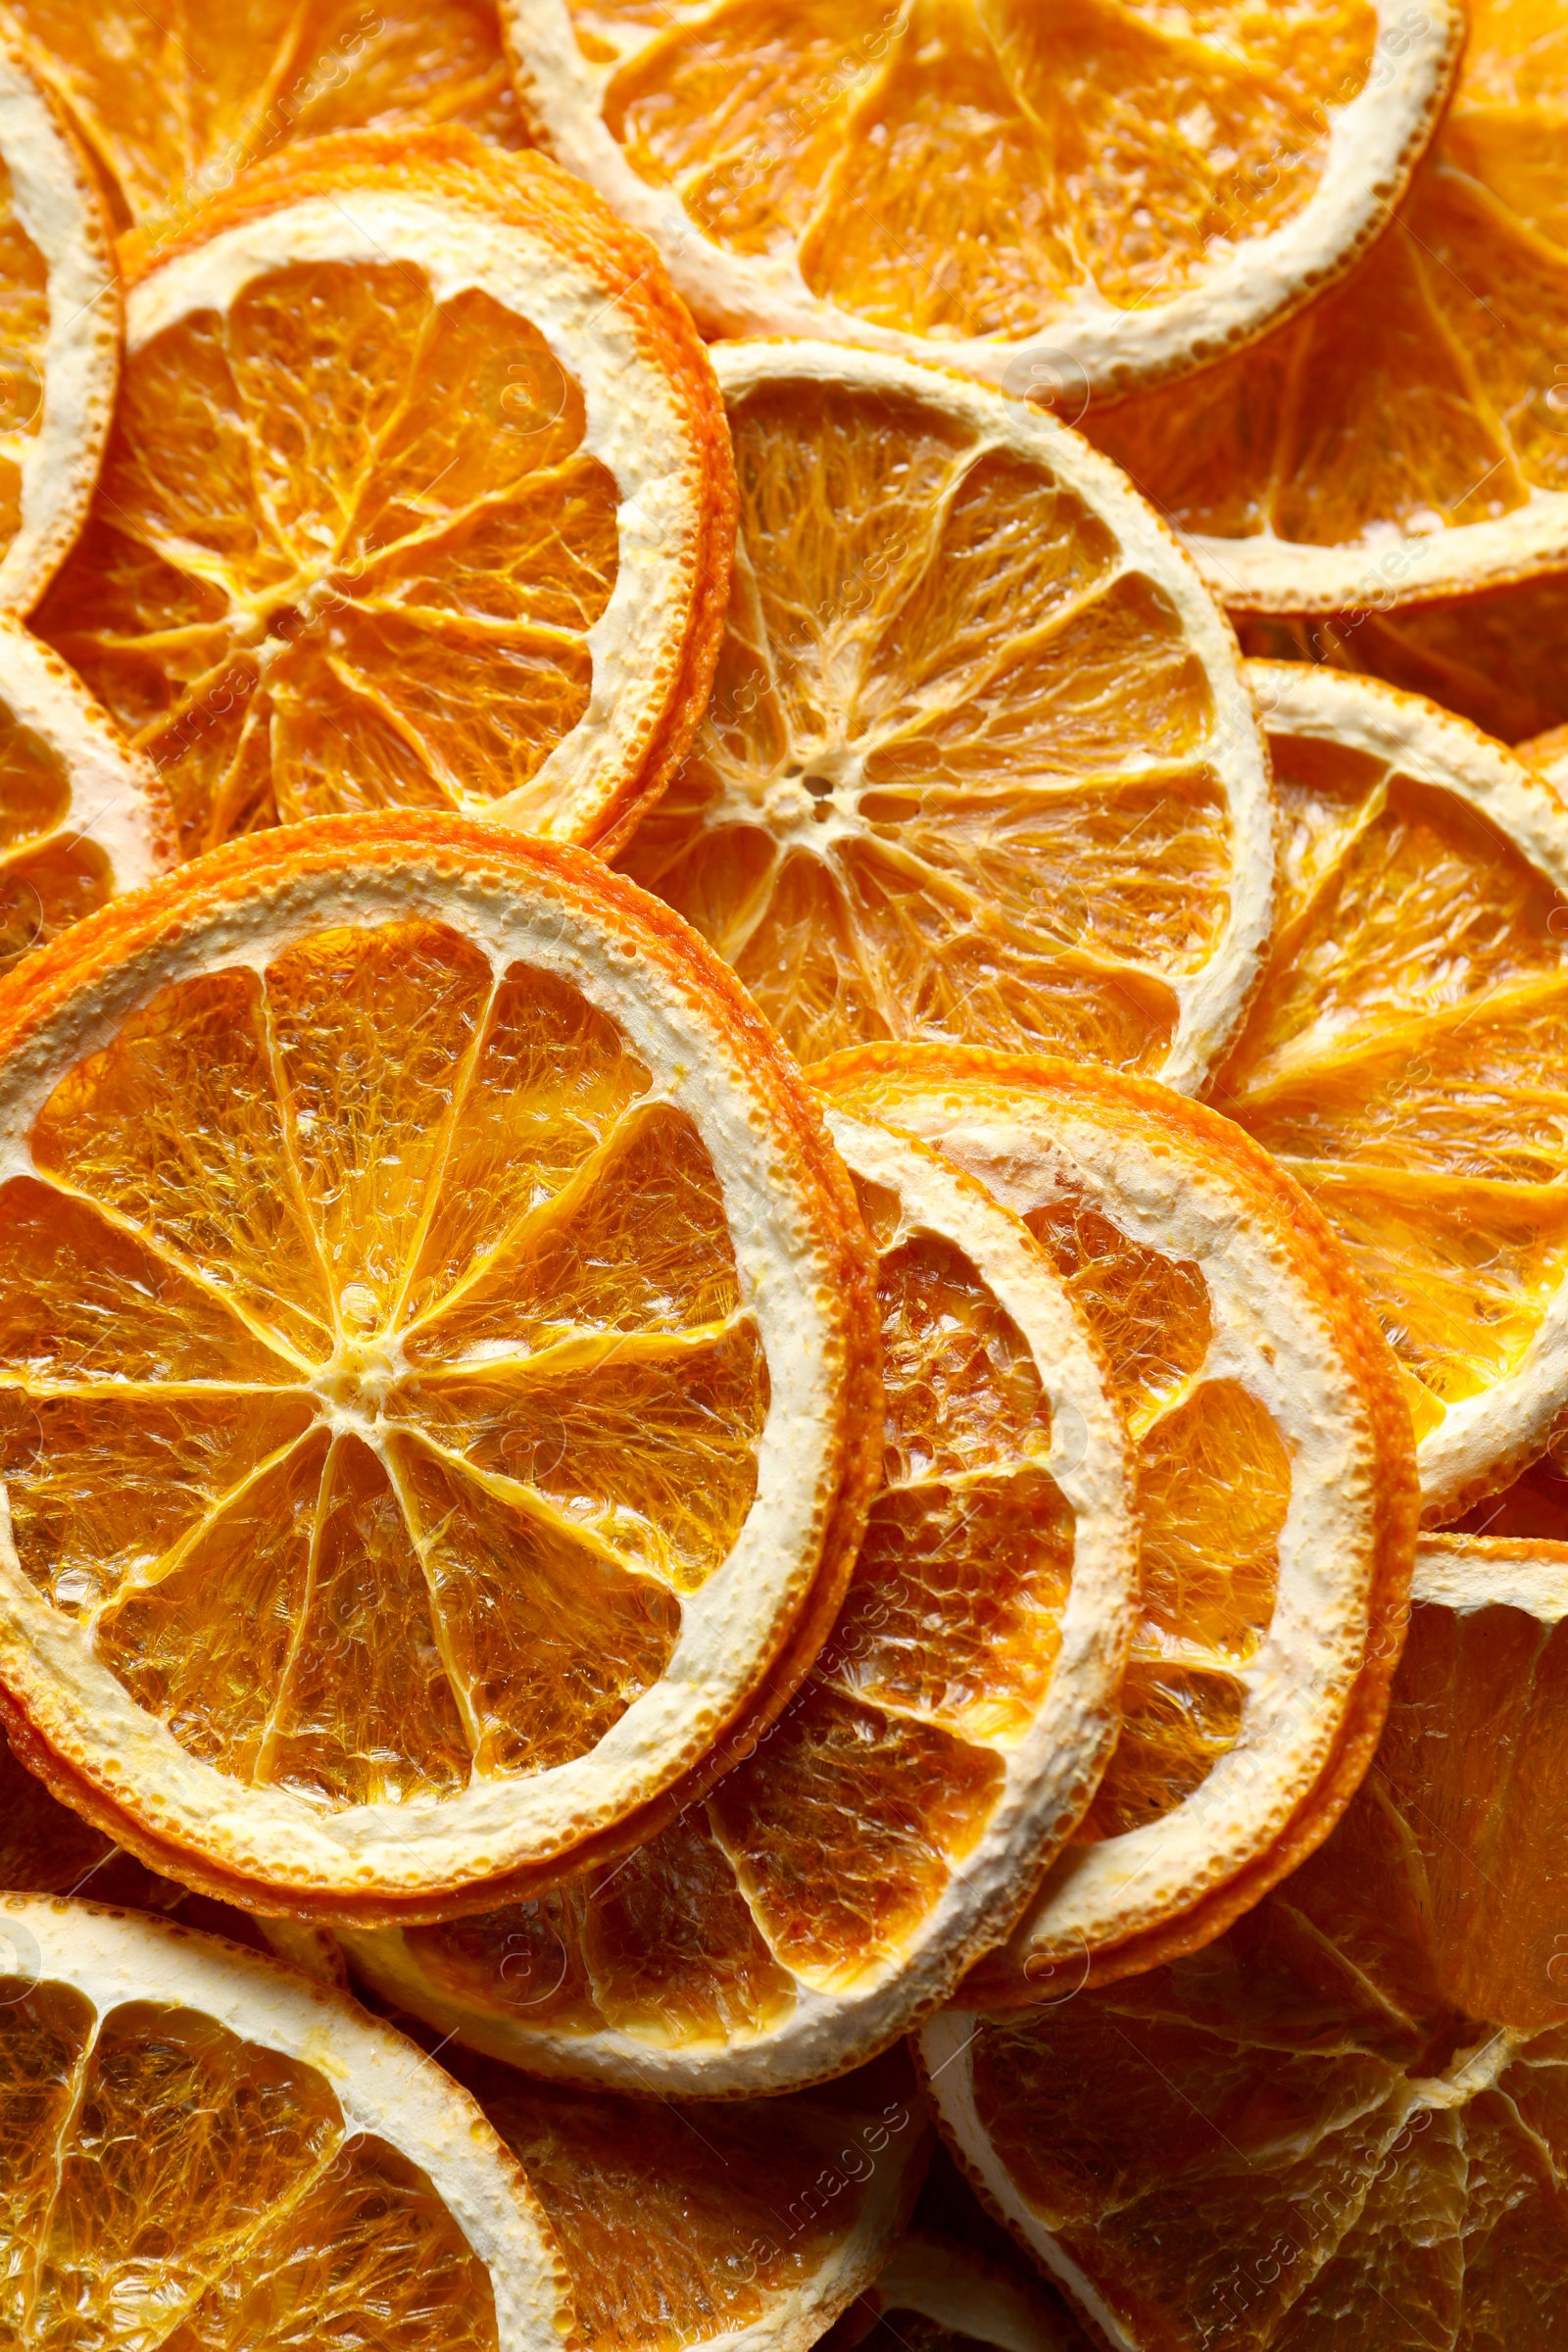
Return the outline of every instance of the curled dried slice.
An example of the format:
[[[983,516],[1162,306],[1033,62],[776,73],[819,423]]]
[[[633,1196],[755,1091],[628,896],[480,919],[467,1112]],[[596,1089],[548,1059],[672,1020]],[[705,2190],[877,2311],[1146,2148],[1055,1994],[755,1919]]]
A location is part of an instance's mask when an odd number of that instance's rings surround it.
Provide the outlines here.
[[[971,1958],[1002,1938],[1089,1802],[1116,1735],[1115,1698],[1132,1619],[1137,1555],[1126,1440],[1092,1343],[1044,1253],[1020,1224],[937,1154],[869,1122],[831,1113],[828,1127],[852,1173],[877,1251],[886,1400],[881,1485],[843,1605],[812,1670],[780,1717],[735,1743],[744,1753],[724,1779],[697,1790],[634,1849],[485,1917],[347,1939],[351,1960],[377,1992],[446,2033],[539,2074],[690,2096],[778,2089],[841,2072],[903,2033],[955,1985]]]
[[[1233,1125],[1153,1084],[1071,1065],[956,1049],[874,1047],[837,1057],[811,1074],[835,1106],[901,1127],[938,1145],[1031,1226],[1097,1336],[1134,1441],[1143,1599],[1122,1692],[1120,1740],[1089,1813],[1005,1945],[980,1962],[969,1982],[977,2001],[1052,2000],[1088,1981],[1105,1982],[1210,1939],[1323,1838],[1359,1780],[1376,1740],[1398,1642],[1413,1545],[1415,1490],[1409,1424],[1395,1366],[1346,1258],[1300,1190]]]
[[[1057,1050],[1197,1086],[1240,1019],[1267,938],[1273,882],[1273,820],[1266,762],[1233,635],[1168,534],[1123,477],[1051,417],[944,371],[821,344],[750,344],[714,352],[736,452],[741,516],[735,578],[713,698],[689,759],[624,852],[624,869],[668,900],[731,961],[793,1050],[810,1059],[868,1038],[925,1036],[1021,1050]]]
[[[868,1249],[848,1183],[795,1071],[725,970],[662,910],[590,858],[445,817],[343,818],[240,844],[104,912],[32,959],[0,1004],[0,1100],[15,1152],[0,1187],[0,1465],[9,1510],[0,1555],[0,1681],[22,1757],[68,1802],[152,1867],[261,1911],[379,1919],[468,1908],[630,1814],[687,1772],[752,1700],[823,1577],[845,1576],[865,1520],[877,1383]]]
[[[84,536],[36,619],[163,773],[188,855],[264,824],[349,809],[408,806],[479,813],[555,839],[613,844],[662,786],[704,709],[721,629],[733,529],[732,467],[711,366],[651,249],[543,158],[502,155],[465,132],[343,133],[258,167],[199,211],[172,245],[131,249],[125,378],[103,479]]]
[[[329,1932],[300,1921],[255,1918],[152,1872],[50,1795],[41,1782],[19,1765],[0,1732],[0,1889],[74,1897],[153,1913],[286,1959],[323,1982],[347,1991],[348,1978],[340,1950]]]
[[[1045,10],[1024,0],[695,0],[670,10],[639,0],[502,0],[523,110],[540,140],[664,247],[680,289],[711,332],[819,336],[943,361],[1015,389],[1071,397],[1187,370],[1299,306],[1376,231],[1430,131],[1463,24],[1446,0],[1414,13],[1386,0],[1280,14],[1222,0],[1180,9],[1076,0]]]
[[[519,2159],[563,2251],[572,2282],[580,2343],[593,2352],[805,2352],[881,2268],[918,2190],[933,2135],[903,2059],[867,2068],[814,2093],[729,2102],[695,2118],[669,2103],[544,2085],[499,2068],[474,2078],[488,2118]]]
[[[1568,1024],[1568,810],[1528,763],[1435,705],[1377,682],[1303,664],[1254,665],[1285,819],[1280,914],[1271,958],[1241,1038],[1212,1084],[1212,1099],[1290,1170],[1339,1231],[1399,1358],[1418,1439],[1424,1508],[1430,1521],[1451,1517],[1541,1450],[1568,1407],[1568,1104],[1555,1076]]]
[[[1300,612],[1368,608],[1374,612],[1529,575],[1568,562],[1568,230],[1561,171],[1562,122],[1568,102],[1568,30],[1555,0],[1470,0],[1468,36],[1454,96],[1394,222],[1342,285],[1251,349],[1174,386],[1109,409],[1090,428],[1185,535],[1218,597],[1239,610]]]
[[[1088,2340],[1064,2310],[1028,2282],[966,2245],[921,2230],[911,2230],[900,2242],[889,2262],[829,2340],[830,2352],[975,2352],[976,2347],[995,2347],[997,2352],[1088,2352]]]
[[[1376,1762],[1330,1840],[1219,1942],[1138,1979],[1004,2021],[944,2011],[925,2028],[920,2046],[942,2129],[985,2197],[1124,2352],[1340,2352],[1348,2343],[1550,2346],[1568,2294],[1568,2231],[1559,2185],[1568,2158],[1565,2060],[1568,1658],[1568,1546],[1436,1537],[1420,1547],[1411,1627]]]
[[[29,68],[12,30],[0,25],[0,612],[25,612],[39,598],[82,527],[108,440],[120,368],[121,309],[109,222],[88,163]]]
[[[564,2262],[518,2166],[469,2096],[405,2039],[338,1994],[225,1941],[90,1905],[0,1892],[0,2334],[21,2352],[74,2340],[121,2352],[172,2341],[198,2352],[237,2352],[270,2342],[374,2343],[390,2352],[557,2352],[574,2324]]]
[[[0,614],[0,972],[115,895],[147,884],[174,858],[173,823],[154,770],[128,748],[76,678],[21,624]]]
[[[33,69],[67,113],[109,188],[119,221],[167,238],[212,192],[228,186],[242,168],[289,142],[358,126],[384,129],[461,122],[502,147],[519,146],[522,134],[491,0],[248,0],[244,7],[204,8],[195,0],[166,0],[154,13],[130,0],[11,0],[10,13],[23,34]]]

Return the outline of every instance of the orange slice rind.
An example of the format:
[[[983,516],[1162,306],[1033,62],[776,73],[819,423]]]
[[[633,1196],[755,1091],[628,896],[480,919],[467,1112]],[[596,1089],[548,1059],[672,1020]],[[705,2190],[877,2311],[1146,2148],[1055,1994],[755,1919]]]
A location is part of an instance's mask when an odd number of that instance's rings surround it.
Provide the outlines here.
[[[1280,913],[1273,954],[1240,1040],[1212,1085],[1212,1100],[1286,1166],[1339,1230],[1399,1357],[1416,1428],[1424,1508],[1430,1520],[1450,1518],[1543,1450],[1568,1404],[1568,1226],[1561,1223],[1554,1027],[1568,999],[1568,813],[1549,783],[1522,759],[1434,704],[1381,683],[1312,665],[1251,664],[1272,745],[1285,826]]]
[[[120,366],[121,309],[107,217],[86,161],[30,71],[13,33],[0,29],[0,312],[4,324],[0,363],[0,612],[24,612],[34,605],[73,544],[86,514],[110,430]]]
[[[1191,368],[1299,305],[1376,232],[1424,143],[1446,90],[1462,25],[1455,8],[1401,13],[1388,0],[1287,28],[1231,5],[1173,15],[1084,7],[1054,11],[1048,28],[1031,10],[950,0],[829,8],[814,0],[658,9],[585,0],[506,0],[502,12],[524,114],[539,140],[663,247],[680,289],[710,333],[812,336],[941,361],[1011,389],[1072,400]]]
[[[487,2116],[518,2159],[560,2243],[572,2280],[580,2336],[592,2352],[644,2352],[652,2342],[690,2352],[806,2352],[879,2271],[908,2213],[926,2166],[932,2134],[905,2064],[867,2068],[821,2092],[730,2102],[695,2117],[671,2103],[564,2089],[494,2071],[479,2086]]]
[[[130,750],[74,675],[20,623],[0,615],[0,972],[119,893],[139,888],[167,869],[174,858],[173,821],[151,765]]]
[[[1535,575],[1568,562],[1568,367],[1559,358],[1568,277],[1560,173],[1560,125],[1568,89],[1568,46],[1552,0],[1475,0],[1454,95],[1392,224],[1346,281],[1257,345],[1176,387],[1107,410],[1090,428],[1184,535],[1218,598],[1240,612],[1376,613]]]
[[[153,15],[130,0],[98,0],[87,10],[70,0],[16,0],[10,11],[34,71],[66,113],[110,191],[119,222],[168,236],[247,166],[283,145],[352,127],[393,128],[461,123],[498,144],[514,148],[523,138],[492,7],[483,0],[383,0],[372,10],[354,0],[262,0],[242,10],[206,11],[183,0]]]
[[[1414,1485],[1408,1426],[1395,1365],[1341,1252],[1297,1187],[1234,1127],[1160,1087],[1081,1066],[954,1049],[878,1047],[843,1055],[811,1075],[836,1103],[934,1142],[1031,1226],[1094,1329],[1134,1440],[1144,1596],[1123,1687],[1121,1739],[1085,1823],[1047,1875],[1007,1943],[979,1963],[968,1984],[986,2003],[1054,1999],[1210,1939],[1325,1836],[1359,1780],[1376,1740],[1400,1633],[1414,1536]]]
[[[733,528],[730,460],[710,363],[651,251],[542,157],[503,155],[458,132],[341,135],[255,169],[200,212],[172,245],[131,249],[125,381],[97,509],[37,621],[162,771],[189,855],[263,824],[377,806],[449,808],[554,838],[613,846],[663,782],[700,717],[717,650]]]
[[[906,2233],[831,2346],[831,2351],[894,2352],[900,2345],[911,2352],[967,2352],[971,2344],[996,2348],[996,2352],[1085,2352],[1085,2339],[1073,2321],[1028,2281],[969,2247],[926,2230],[912,2229]]]
[[[792,1050],[808,1060],[869,1038],[922,1036],[1107,1060],[1194,1089],[1242,1015],[1267,939],[1273,891],[1273,817],[1266,762],[1233,635],[1167,532],[1123,477],[1052,417],[945,371],[826,344],[776,342],[715,348],[735,449],[742,511],[732,601],[711,705],[686,762],[622,855],[624,869],[678,907],[732,963]]]
[[[731,2097],[822,2080],[876,2052],[946,1995],[974,1956],[1001,1939],[1089,1803],[1116,1735],[1115,1697],[1132,1620],[1137,1557],[1125,1437],[1091,1340],[1029,1233],[936,1152],[829,1107],[827,1127],[855,1181],[878,1254],[887,1419],[882,1482],[844,1602],[813,1669],[779,1720],[744,1740],[735,1768],[631,1852],[485,1918],[345,1938],[351,1961],[378,1995],[475,2048],[545,2076],[663,2095]]]
[[[95,1906],[0,1893],[0,2244],[7,2253],[0,2311],[8,2341],[30,2346],[86,2327],[105,2347],[159,2341],[172,2326],[189,2342],[233,2347],[304,2327],[324,2339],[428,2344],[432,2326],[461,2352],[557,2352],[573,2320],[564,2263],[519,2168],[470,2097],[406,2040],[337,1994],[229,1942]]]
[[[1549,2344],[1568,2277],[1568,2236],[1557,2187],[1568,2147],[1561,2089],[1564,2004],[1562,1728],[1568,1708],[1568,1545],[1436,1538],[1421,1544],[1411,1629],[1377,1761],[1332,1838],[1218,1945],[1050,2011],[997,2020],[948,2009],[923,2029],[921,2060],[942,2131],[986,2201],[1122,2352],[1330,2352],[1348,2341],[1387,2342],[1396,2288],[1429,2340]]]
[[[846,1180],[797,1075],[727,974],[681,927],[592,859],[451,818],[343,819],[240,845],[109,909],[34,958],[0,1008],[0,1084],[16,1143],[0,1197],[6,1541],[0,1548],[0,1682],[21,1755],[65,1799],[152,1867],[258,1910],[374,1920],[471,1908],[653,1798],[702,1757],[758,1691],[822,1574],[846,1574],[866,1506],[876,1391],[867,1247]]]

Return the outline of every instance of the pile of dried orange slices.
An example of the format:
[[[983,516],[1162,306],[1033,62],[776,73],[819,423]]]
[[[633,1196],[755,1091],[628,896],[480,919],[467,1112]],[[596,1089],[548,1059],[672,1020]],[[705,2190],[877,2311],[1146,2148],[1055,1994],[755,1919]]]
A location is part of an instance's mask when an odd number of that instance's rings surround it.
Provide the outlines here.
[[[1568,2329],[1568,815],[1567,21],[1544,0],[1155,5],[1153,0],[262,0],[235,12],[14,0],[0,28],[0,2343],[23,2352],[1554,2352]]]

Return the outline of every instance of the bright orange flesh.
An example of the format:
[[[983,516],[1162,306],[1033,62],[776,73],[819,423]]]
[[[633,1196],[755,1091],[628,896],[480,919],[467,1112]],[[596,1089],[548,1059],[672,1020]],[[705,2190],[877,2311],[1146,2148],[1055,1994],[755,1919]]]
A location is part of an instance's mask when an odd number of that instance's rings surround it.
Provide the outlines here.
[[[779,2305],[843,2269],[846,2280],[817,2307],[816,2328],[871,2276],[917,2185],[926,2150],[918,2103],[902,2090],[902,2078],[880,2068],[848,2078],[830,2093],[707,2106],[698,2124],[671,2103],[554,2089],[494,2069],[480,2089],[488,2117],[518,2157],[567,2261],[586,2352],[677,2352],[733,2331],[777,2326]],[[904,2178],[876,2223],[870,2210],[890,2169]],[[858,2234],[868,2241],[858,2261],[851,2247]]]
[[[1168,301],[1204,280],[1216,244],[1260,238],[1300,215],[1323,172],[1322,109],[1352,98],[1368,72],[1376,22],[1361,0],[1284,20],[1220,1],[1172,18],[1081,0],[1052,10],[1049,25],[1020,1],[983,11],[970,0],[925,0],[895,16],[874,0],[757,0],[685,9],[675,21],[633,0],[570,0],[580,47],[595,65],[623,60],[603,93],[603,119],[641,178],[674,193],[697,228],[733,255],[797,262],[807,288],[860,319],[944,341],[982,336],[1025,337],[1086,292],[1123,310]]]
[[[163,775],[188,857],[258,827],[359,808],[480,808],[527,787],[587,711],[595,674],[588,635],[607,609],[620,566],[616,479],[584,446],[583,389],[532,321],[476,286],[439,300],[423,268],[391,254],[383,262],[283,261],[245,281],[225,310],[200,309],[172,320],[129,355],[105,470],[85,533],[37,615],[38,628],[78,670]],[[492,227],[524,227],[603,292],[689,416],[690,524],[703,557],[624,751],[625,773],[605,778],[594,806],[566,809],[548,783],[509,814],[531,829],[596,837],[616,827],[683,747],[706,691],[728,571],[729,467],[708,367],[649,250],[542,159],[498,157],[462,133],[334,139],[254,171],[193,217],[179,251],[320,197],[340,207],[361,190],[400,193]],[[145,277],[167,254],[132,240],[134,276]]]
[[[109,186],[120,222],[167,234],[248,164],[293,142],[358,126],[394,129],[430,123],[462,124],[504,148],[519,146],[523,136],[498,37],[494,9],[480,0],[247,0],[243,9],[177,0],[152,14],[128,0],[17,0],[11,12],[25,37],[36,72],[62,102]]]
[[[424,2173],[383,2139],[350,2129],[325,2073],[244,2039],[209,2017],[144,2000],[98,2013],[84,1994],[65,1984],[0,1978],[0,2241],[11,2256],[0,2278],[0,2330],[9,2344],[93,2343],[108,2352],[176,2341],[182,2352],[244,2352],[265,2342],[368,2342],[413,2352],[491,2352],[499,2343],[492,2280]]]
[[[92,1623],[98,1655],[187,1749],[251,1787],[276,1783],[336,1806],[450,1791],[479,1774],[533,1772],[586,1751],[664,1668],[688,1592],[721,1561],[749,1505],[767,1386],[706,1152],[685,1114],[643,1106],[650,1074],[575,990],[522,966],[500,975],[453,930],[414,922],[323,931],[275,956],[261,975],[233,968],[171,985],[57,1088],[32,1126],[35,1176],[1,1187],[0,1380],[8,1421],[4,1458],[20,1562],[56,1607]]]
[[[1164,593],[1122,559],[1108,528],[1044,463],[980,447],[971,429],[930,402],[793,379],[760,386],[730,404],[742,513],[736,577],[713,699],[690,758],[623,854],[623,870],[669,901],[725,956],[797,1054],[813,1059],[863,1039],[916,1036],[1062,1051],[1130,1067],[1159,1067],[1179,1017],[1175,984],[1205,965],[1221,941],[1238,844],[1226,801],[1213,688]]]
[[[1568,309],[1568,214],[1561,166],[1561,120],[1568,97],[1568,37],[1554,0],[1475,0],[1456,94],[1395,224],[1341,286],[1245,353],[1204,369],[1179,388],[1143,395],[1090,419],[1088,428],[1180,529],[1239,541],[1263,532],[1309,546],[1368,549],[1518,513],[1536,494],[1568,492],[1568,366],[1556,365]],[[1387,603],[1398,603],[1403,572],[1396,563],[1387,573]]]
[[[1563,2095],[1564,1724],[1568,1724],[1568,1633],[1502,1606],[1461,1613],[1418,1606],[1375,1768],[1329,1842],[1222,1939],[1197,1955],[1039,2015],[982,2025],[973,2056],[981,2121],[1020,2194],[1149,2352],[1345,2352],[1345,2346],[1438,2343],[1548,2352],[1568,2290],[1568,2233],[1559,2181],[1568,2157],[1568,2108]]]
[[[1404,1374],[1418,1440],[1441,1425],[1446,1411],[1516,1372],[1568,1270],[1568,1203],[1559,1181],[1568,1162],[1551,1073],[1568,1005],[1568,950],[1557,893],[1507,837],[1451,796],[1368,754],[1327,739],[1276,735],[1272,745],[1285,822],[1281,915],[1269,967],[1237,1049],[1213,1085],[1213,1099],[1289,1168],[1334,1224],[1360,1269]]]
[[[1044,1465],[1051,1446],[1051,1412],[1023,1337],[962,1250],[927,1233],[900,1240],[897,1203],[863,1183],[858,1188],[878,1257],[886,1410],[882,1487],[836,1624],[797,1697],[714,1789],[627,1856],[522,1904],[463,1921],[408,1931],[407,1943],[436,1994],[514,2027],[586,2034],[611,2029],[674,2048],[765,2032],[795,2008],[799,1982],[823,1994],[846,1992],[913,1938],[987,1828],[1003,1787],[1001,1746],[1024,1734],[1044,1700],[1056,1654],[1074,1556],[1072,1512]]]
[[[110,859],[96,844],[80,837],[72,824],[72,788],[66,761],[32,730],[21,724],[0,699],[0,974],[11,969],[25,954],[108,901],[116,884]]]

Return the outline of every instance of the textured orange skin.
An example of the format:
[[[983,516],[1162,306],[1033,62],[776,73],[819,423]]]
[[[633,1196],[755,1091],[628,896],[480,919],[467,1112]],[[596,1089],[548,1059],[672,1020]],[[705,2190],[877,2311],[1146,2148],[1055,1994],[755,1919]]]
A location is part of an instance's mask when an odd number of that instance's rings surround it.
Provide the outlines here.
[[[1330,1757],[1271,1848],[1186,1910],[1145,1932],[1091,1953],[1083,1990],[1145,1972],[1212,1941],[1323,1842],[1361,1783],[1378,1744],[1407,1626],[1420,1504],[1411,1425],[1395,1358],[1374,1318],[1363,1286],[1327,1223],[1300,1188],[1247,1134],[1219,1114],[1148,1080],[1046,1057],[1011,1056],[978,1048],[879,1044],[849,1050],[812,1068],[812,1082],[829,1095],[846,1099],[862,1079],[900,1076],[961,1086],[966,1079],[1070,1100],[1114,1128],[1118,1105],[1134,1106],[1167,1135],[1176,1149],[1215,1163],[1248,1207],[1250,1220],[1286,1244],[1313,1294],[1365,1398],[1382,1469],[1365,1656]],[[981,1961],[955,1997],[958,2005],[982,2010],[1030,2007],[1054,1997],[1046,1991],[1033,2000],[1014,1971],[994,1958]]]
[[[350,814],[244,837],[186,865],[165,881],[112,903],[40,951],[0,984],[0,1062],[20,1052],[74,999],[112,976],[129,956],[305,875],[434,862],[526,890],[533,875],[548,876],[565,902],[640,932],[671,976],[698,994],[734,1054],[764,1087],[788,1130],[819,1204],[818,1233],[830,1250],[843,1318],[846,1380],[837,1447],[837,1482],[816,1577],[751,1699],[734,1716],[754,1738],[752,1708],[770,1721],[803,1679],[834,1619],[860,1544],[880,1472],[882,1408],[875,1261],[852,1186],[798,1070],[730,971],[677,914],[581,851],[550,845],[477,821],[439,813]],[[522,1898],[563,1875],[568,1854],[427,1896],[384,1897],[278,1887],[234,1872],[168,1837],[91,1783],[51,1747],[14,1693],[0,1684],[0,1725],[17,1756],[60,1799],[149,1867],[212,1897],[263,1914],[364,1927],[427,1924]],[[726,1725],[708,1753],[688,1758],[674,1780],[670,1810],[693,1799],[685,1776],[707,1774],[705,1786],[744,1755],[747,1740],[725,1740]],[[627,1844],[649,1834],[649,1814],[640,1807],[629,1817],[639,1825]]]
[[[254,166],[199,210],[176,237],[155,245],[135,229],[119,241],[121,274],[127,290],[149,279],[168,262],[228,229],[319,196],[335,199],[362,189],[419,196],[525,230],[551,243],[573,267],[598,279],[649,365],[663,377],[683,415],[701,462],[703,524],[680,671],[639,765],[623,779],[584,845],[612,857],[664,789],[705,712],[722,642],[736,534],[737,495],[726,415],[705,343],[651,242],[619,220],[595,191],[541,153],[498,151],[463,127],[351,132],[302,142]]]

